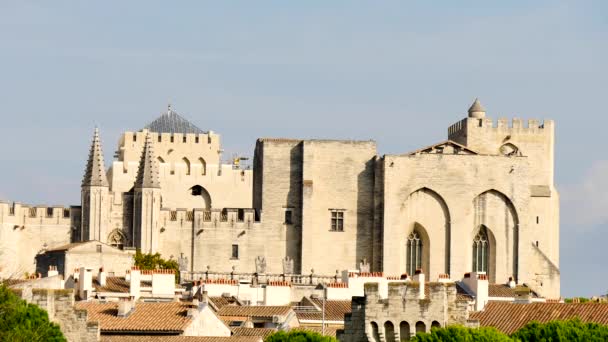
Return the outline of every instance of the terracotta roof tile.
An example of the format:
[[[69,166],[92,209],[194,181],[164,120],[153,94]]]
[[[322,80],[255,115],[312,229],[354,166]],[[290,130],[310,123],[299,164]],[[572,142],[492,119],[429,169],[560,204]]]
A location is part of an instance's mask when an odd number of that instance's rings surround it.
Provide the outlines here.
[[[270,318],[275,315],[287,315],[292,309],[288,306],[235,306],[229,305],[221,308],[218,312],[218,316],[243,317],[266,317]]]
[[[106,277],[106,286],[101,286],[96,278],[93,281],[93,286],[97,292],[112,292],[125,293],[129,293],[130,289],[130,282],[126,281],[124,277]]]
[[[101,335],[101,342],[262,342],[262,338],[253,336],[252,337],[246,336],[214,337],[194,336],[153,336],[139,335],[135,336],[121,335]]]
[[[239,305],[239,304],[236,298],[232,296],[233,297],[226,297],[220,296],[222,297],[209,297],[209,300],[218,310],[225,306],[230,305]]]
[[[321,326],[308,326],[304,325],[299,327],[293,329],[293,330],[306,331],[314,332],[319,334],[323,334],[323,330]],[[341,326],[331,325],[333,326],[326,326],[325,329],[325,336],[329,336],[336,337],[337,331],[338,330],[345,329],[343,328],[345,327]]]
[[[236,327],[231,329],[233,333],[233,336],[239,336],[258,337],[265,338],[271,334],[277,331],[277,329],[269,328],[252,328]]]
[[[510,334],[516,331],[531,321],[537,321],[542,323],[554,320],[564,320],[578,317],[584,322],[592,322],[602,324],[608,324],[608,303],[540,303],[520,304],[509,302],[497,302],[489,302],[485,307],[483,311],[471,313],[470,319],[479,320],[481,326],[492,326],[505,333]]]
[[[344,315],[351,312],[351,301],[345,300],[327,300],[325,303],[325,319],[332,321],[344,321]],[[308,303],[312,304],[311,308],[314,307],[315,311],[309,310],[296,310],[296,314],[299,320],[322,320],[323,316],[322,310],[323,304],[322,299],[312,299],[306,298],[301,302],[305,306],[309,306]]]
[[[516,291],[517,287],[512,288],[505,284],[489,284],[488,289],[488,293],[489,297],[516,297]],[[534,292],[530,290],[530,297],[538,298],[538,295]],[[519,286],[520,288],[526,286]]]
[[[186,316],[189,303],[173,302],[158,302],[152,303],[136,302],[134,311],[126,317],[118,317],[117,314],[118,303],[79,302],[74,305],[78,309],[84,309],[88,311],[88,321],[99,321],[101,332],[116,332],[120,331],[129,332],[182,332],[192,321]]]

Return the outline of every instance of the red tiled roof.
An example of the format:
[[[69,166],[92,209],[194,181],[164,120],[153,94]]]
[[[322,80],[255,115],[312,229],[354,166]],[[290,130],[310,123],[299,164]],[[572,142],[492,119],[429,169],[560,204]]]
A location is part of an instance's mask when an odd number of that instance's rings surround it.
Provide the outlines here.
[[[224,306],[218,311],[218,316],[243,317],[259,317],[270,318],[275,315],[287,315],[292,309],[288,306],[235,306],[230,305]]]
[[[516,297],[516,291],[519,289],[524,289],[528,290],[528,287],[522,285],[512,288],[505,284],[489,284],[488,289],[488,293],[489,297]],[[534,298],[538,298],[538,295],[534,292],[530,290],[530,297]]]
[[[231,329],[233,333],[233,336],[239,336],[258,337],[265,338],[271,334],[277,331],[277,329],[269,328],[252,328],[236,327]]]
[[[344,321],[344,315],[351,312],[351,301],[347,300],[327,300],[325,303],[325,319],[332,321]],[[302,311],[296,311],[296,314],[299,320],[322,320],[323,316],[322,310],[323,304],[322,299],[314,299],[304,298],[301,305],[313,307],[317,310],[315,311],[310,310]]]
[[[101,342],[262,342],[262,338],[254,336],[241,336],[219,337],[193,336],[154,336],[138,335],[134,336],[124,335],[101,335]]]
[[[93,286],[97,292],[106,292],[129,293],[130,289],[130,282],[126,281],[124,277],[106,277],[106,286],[101,286],[96,278],[93,281]]]
[[[578,317],[584,322],[592,322],[602,324],[608,324],[608,303],[539,303],[521,304],[509,302],[489,302],[482,311],[472,313],[469,319],[479,320],[481,326],[492,326],[505,333],[510,334],[516,331],[531,321],[537,321],[542,323],[554,320],[565,320]]]
[[[75,308],[88,310],[88,321],[99,321],[100,328],[102,333],[107,332],[181,332],[191,323],[191,319],[187,317],[188,303],[176,302],[159,302],[151,303],[139,302],[135,303],[135,309],[126,317],[121,317],[117,316],[118,303],[79,302],[75,304]]]
[[[240,305],[235,297],[226,297],[220,296],[222,297],[209,297],[209,301],[211,302],[213,306],[215,306],[218,310],[225,306],[230,305]]]

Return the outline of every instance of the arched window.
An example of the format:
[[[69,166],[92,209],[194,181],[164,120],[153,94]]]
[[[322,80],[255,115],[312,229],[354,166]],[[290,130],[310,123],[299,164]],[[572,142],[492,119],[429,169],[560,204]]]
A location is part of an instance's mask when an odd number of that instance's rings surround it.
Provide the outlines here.
[[[404,321],[403,320],[400,324],[400,340],[402,341],[406,341],[410,340],[410,326],[408,322]]]
[[[201,157],[200,159],[199,157],[199,161],[201,168],[201,175],[206,175],[206,164],[205,160]]]
[[[406,244],[407,244],[406,267],[406,271],[409,275],[413,275],[417,269],[422,268],[423,244],[420,233],[415,229],[408,237]]]
[[[190,164],[189,160],[185,157],[181,160],[185,163],[186,169],[186,175],[190,175]]]
[[[489,241],[488,237],[487,228],[482,225],[473,240],[472,253],[472,272],[488,272],[489,256]]]
[[[371,332],[373,341],[378,342],[380,342],[380,339],[378,327],[377,323],[372,321],[370,325],[371,325]]]
[[[426,326],[424,322],[420,321],[419,320],[416,324],[416,333],[422,333],[426,332]]]
[[[431,329],[436,328],[441,328],[441,324],[437,321],[433,321],[431,325]]]
[[[393,324],[391,321],[386,321],[384,325],[384,329],[385,341],[388,342],[396,342],[395,337],[394,325]]]

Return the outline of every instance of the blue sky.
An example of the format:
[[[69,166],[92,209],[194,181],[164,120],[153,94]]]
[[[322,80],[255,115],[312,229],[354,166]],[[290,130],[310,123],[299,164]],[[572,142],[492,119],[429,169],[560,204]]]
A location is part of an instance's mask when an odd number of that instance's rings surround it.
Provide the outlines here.
[[[79,186],[94,125],[100,126],[108,165],[122,130],[138,130],[166,109],[167,103],[202,128],[222,133],[225,152],[251,155],[256,137],[268,136],[315,138],[376,139],[381,154],[405,152],[446,139],[448,125],[464,117],[473,98],[480,97],[491,117],[553,118],[556,122],[556,182],[562,198],[561,252],[562,292],[565,296],[607,293],[608,273],[606,269],[608,230],[608,152],[604,146],[608,119],[604,102],[608,93],[608,3],[601,1],[473,1],[461,2],[351,1],[209,1],[175,2],[143,1],[64,2],[2,0],[0,4],[0,100],[1,111],[0,198],[31,203],[79,204]]]

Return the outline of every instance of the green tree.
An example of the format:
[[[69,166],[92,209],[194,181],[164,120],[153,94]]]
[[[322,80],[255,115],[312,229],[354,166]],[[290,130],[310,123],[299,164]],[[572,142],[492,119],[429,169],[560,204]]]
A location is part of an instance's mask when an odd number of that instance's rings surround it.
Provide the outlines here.
[[[66,340],[59,328],[59,326],[49,321],[48,315],[46,311],[33,304],[29,304],[16,295],[3,284],[0,287],[0,341],[13,341],[17,342],[34,341],[45,341],[58,342]]]
[[[150,253],[142,253],[137,249],[134,260],[134,265],[138,267],[142,270],[169,269],[175,270],[175,279],[176,283],[179,282],[179,266],[177,260],[167,260],[163,259],[159,253],[152,254]]]
[[[327,336],[323,336],[320,334],[313,332],[296,330],[288,332],[280,331],[270,335],[265,340],[265,342],[338,342],[334,337]]]
[[[434,328],[428,333],[417,333],[412,339],[412,341],[421,342],[448,342],[455,341],[485,342],[488,341],[509,342],[513,340],[507,335],[491,327],[471,328],[455,325],[442,328]]]
[[[526,325],[511,335],[514,340],[519,341],[541,342],[548,341],[608,341],[608,326],[595,323],[585,323],[578,319],[572,319],[564,321],[552,321],[547,323],[531,322]]]

